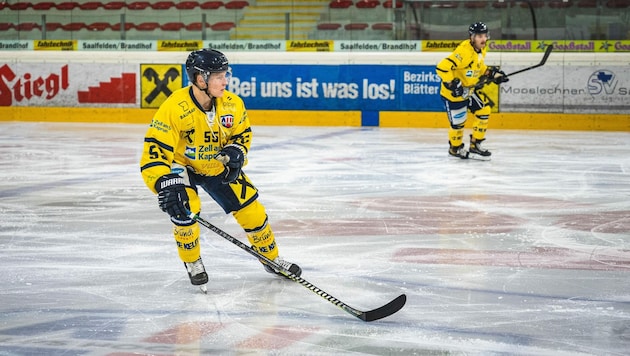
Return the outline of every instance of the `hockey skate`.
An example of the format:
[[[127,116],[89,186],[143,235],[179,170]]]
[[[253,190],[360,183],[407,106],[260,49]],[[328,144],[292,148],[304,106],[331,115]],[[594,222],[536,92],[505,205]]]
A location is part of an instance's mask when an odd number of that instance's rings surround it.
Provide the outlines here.
[[[273,261],[291,273],[296,276],[301,276],[302,271],[300,267],[296,264],[284,260],[278,256]],[[263,265],[266,271],[270,273],[275,274],[286,277],[283,273],[269,266],[263,262]]]
[[[463,143],[458,146],[453,146],[449,141],[449,155],[459,158],[463,159],[467,159],[469,155],[469,153],[465,148]]]
[[[194,262],[187,263],[185,262],[184,264],[187,270],[190,280],[193,285],[199,286],[203,293],[207,293],[207,287],[204,285],[208,283],[208,276],[206,272],[201,258],[200,258]]]
[[[481,140],[474,139],[471,134],[470,146],[469,150],[470,158],[472,158],[480,160],[490,160],[491,152],[487,150],[482,147],[482,142],[486,139],[479,139]]]

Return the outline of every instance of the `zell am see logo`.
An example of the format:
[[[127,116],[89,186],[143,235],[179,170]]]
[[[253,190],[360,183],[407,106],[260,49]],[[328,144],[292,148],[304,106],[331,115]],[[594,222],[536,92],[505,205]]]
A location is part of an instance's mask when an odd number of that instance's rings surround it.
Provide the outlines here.
[[[612,71],[608,70],[598,70],[590,75],[588,79],[587,86],[588,92],[592,95],[600,95],[604,94],[608,95],[613,94],[615,90],[618,83],[617,77]]]

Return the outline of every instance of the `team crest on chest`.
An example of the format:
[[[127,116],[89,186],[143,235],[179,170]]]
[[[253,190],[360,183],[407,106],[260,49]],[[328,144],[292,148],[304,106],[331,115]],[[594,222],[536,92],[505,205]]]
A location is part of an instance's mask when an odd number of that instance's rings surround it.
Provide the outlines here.
[[[233,126],[234,122],[234,116],[230,114],[226,115],[224,115],[220,117],[220,122],[222,126],[226,128],[230,128]]]

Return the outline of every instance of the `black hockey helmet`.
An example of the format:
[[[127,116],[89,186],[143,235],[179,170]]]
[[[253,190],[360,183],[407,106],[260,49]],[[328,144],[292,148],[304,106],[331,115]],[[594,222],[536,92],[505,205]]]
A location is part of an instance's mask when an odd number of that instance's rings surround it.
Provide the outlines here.
[[[191,52],[188,57],[185,65],[187,74],[190,81],[194,83],[197,74],[201,74],[207,83],[208,78],[211,73],[222,72],[230,70],[228,59],[224,54],[216,50],[210,49],[202,49]]]
[[[472,36],[476,34],[488,34],[489,32],[488,28],[486,24],[482,22],[477,22],[470,25],[468,30],[469,34],[469,36]]]

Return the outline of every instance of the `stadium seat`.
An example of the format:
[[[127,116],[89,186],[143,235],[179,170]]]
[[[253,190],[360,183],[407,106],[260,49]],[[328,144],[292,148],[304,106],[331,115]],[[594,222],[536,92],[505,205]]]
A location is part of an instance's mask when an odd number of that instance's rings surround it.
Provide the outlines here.
[[[467,1],[465,2],[464,3],[464,7],[470,9],[478,9],[485,8],[488,4],[488,2],[486,1]]]
[[[23,23],[20,23],[16,25],[14,25],[14,28],[18,31],[31,31],[36,29],[41,30],[41,26],[39,24],[32,22],[27,22]]]
[[[102,5],[103,9],[110,10],[119,10],[126,6],[126,3],[123,1],[110,1],[112,2],[105,3]]]
[[[50,10],[50,9],[55,7],[56,4],[53,2],[46,1],[44,2],[39,2],[32,5],[32,9],[37,10]]]
[[[344,29],[352,31],[353,30],[364,30],[370,26],[366,23],[350,23],[345,25],[344,24]]]
[[[209,1],[202,3],[199,5],[201,9],[207,10],[216,9],[217,9],[224,6],[223,2],[221,1]]]
[[[135,26],[135,29],[139,31],[153,31],[160,28],[160,24],[157,22],[144,22]]]
[[[127,31],[131,30],[131,29],[135,28],[135,24],[134,23],[126,22],[124,24],[124,30]],[[121,23],[116,23],[111,26],[111,29],[115,31],[121,31],[122,26]]]
[[[201,22],[193,22],[191,23],[186,25],[185,28],[186,30],[191,31],[199,31],[203,30],[203,23]],[[210,28],[210,24],[209,23],[205,23],[205,28]]]
[[[79,9],[84,10],[95,10],[103,6],[103,3],[95,1],[88,1],[90,2],[80,3],[79,5]]]
[[[360,0],[354,5],[358,8],[375,8],[380,5],[380,1],[376,0]]]
[[[391,23],[375,23],[371,25],[372,30],[390,31],[393,30],[393,24]]]
[[[329,8],[346,9],[352,6],[353,6],[353,1],[349,0],[332,0],[329,4]]]
[[[16,3],[10,4],[9,7],[12,10],[27,10],[27,9],[32,7],[32,4],[29,2],[18,2]]]
[[[79,3],[73,1],[69,1],[67,2],[63,2],[56,4],[55,8],[58,10],[73,10],[79,6]]]
[[[45,27],[46,31],[55,31],[61,29],[63,29],[63,24],[56,22],[49,22],[45,24]]]
[[[395,8],[402,8],[403,6],[403,1],[401,0],[388,0],[383,3],[383,7],[388,8],[392,8],[395,6]],[[395,4],[394,3],[395,1]]]
[[[91,31],[103,31],[111,28],[110,24],[106,22],[96,22],[86,26],[86,30],[87,29]]]
[[[149,6],[153,9],[156,10],[167,10],[173,7],[175,7],[175,3],[172,1],[159,1],[157,2],[153,3]]]
[[[571,7],[573,2],[569,1],[557,0],[553,0],[548,3],[548,7],[554,9],[558,9]]]
[[[339,23],[320,23],[317,25],[317,29],[320,30],[337,30],[341,28],[343,26]]]
[[[85,23],[81,22],[73,22],[69,23],[62,25],[62,29],[65,31],[78,31],[83,29],[87,27]]]
[[[218,22],[216,23],[211,25],[210,28],[214,31],[228,31],[233,28],[237,26],[236,25],[234,22]]]
[[[178,31],[184,28],[185,28],[185,24],[181,22],[167,22],[169,23],[165,23],[160,26],[160,29],[164,31]]]
[[[151,3],[147,1],[135,1],[128,4],[127,3],[127,8],[130,10],[144,10],[150,7],[151,5]]]
[[[630,0],[610,0],[606,2],[606,7],[611,8],[619,9],[622,8],[626,8],[630,6]]]
[[[545,5],[544,1],[538,0],[534,0],[532,1],[521,2],[520,4],[520,7],[525,9],[529,8],[530,3],[533,9],[534,8],[541,8]]]
[[[14,28],[13,24],[11,23],[0,23],[0,31],[7,31]]]
[[[181,1],[175,5],[176,8],[180,10],[191,10],[199,6],[200,4],[196,1]]]
[[[456,8],[458,7],[458,3],[454,1],[441,1],[437,2],[424,2],[423,5],[424,8],[440,8],[447,9]]]
[[[249,2],[248,1],[240,0],[233,0],[225,3],[225,5],[224,5],[226,9],[232,9],[239,10],[249,6]]]

